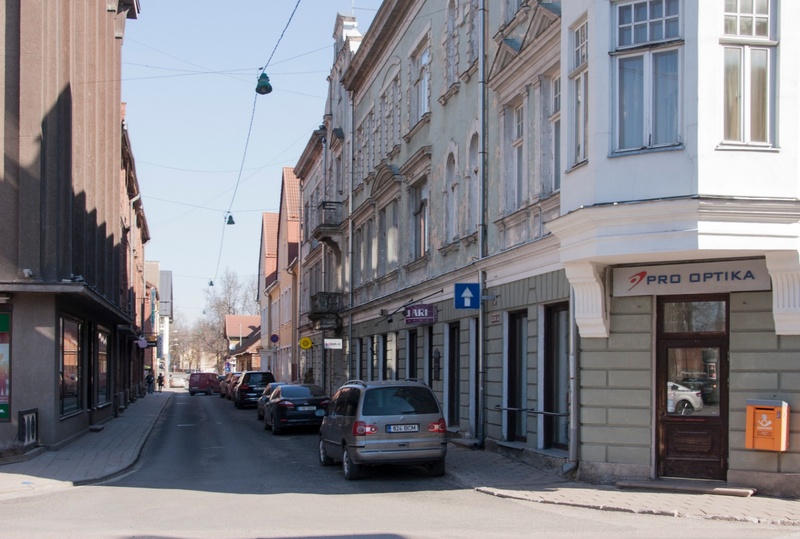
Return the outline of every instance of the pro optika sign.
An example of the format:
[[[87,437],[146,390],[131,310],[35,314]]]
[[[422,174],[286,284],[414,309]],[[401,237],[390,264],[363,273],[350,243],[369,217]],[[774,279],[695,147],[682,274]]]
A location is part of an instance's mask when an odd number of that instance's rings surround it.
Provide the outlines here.
[[[627,296],[689,294],[717,293],[743,291],[769,290],[772,283],[764,259],[750,260],[649,266],[617,268],[613,270],[612,294],[616,297]]]

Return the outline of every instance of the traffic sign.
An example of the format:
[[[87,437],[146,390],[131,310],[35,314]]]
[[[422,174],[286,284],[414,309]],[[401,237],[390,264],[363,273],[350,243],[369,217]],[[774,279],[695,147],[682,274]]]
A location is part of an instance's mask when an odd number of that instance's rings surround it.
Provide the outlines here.
[[[454,288],[454,309],[476,309],[480,308],[481,297],[480,284],[478,283],[455,283]]]

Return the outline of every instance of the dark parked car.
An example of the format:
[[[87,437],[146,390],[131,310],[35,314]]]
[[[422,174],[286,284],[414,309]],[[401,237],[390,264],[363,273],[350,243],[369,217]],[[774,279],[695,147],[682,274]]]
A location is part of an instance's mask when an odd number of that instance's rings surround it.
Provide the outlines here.
[[[313,384],[287,384],[277,387],[266,404],[264,412],[264,426],[267,430],[271,429],[274,434],[278,434],[286,428],[292,426],[320,426],[330,399],[321,387]]]
[[[285,385],[287,382],[272,382],[267,385],[258,399],[256,404],[257,410],[257,420],[262,421],[264,417],[264,412],[266,404],[269,400],[272,393],[279,385]]]
[[[232,372],[227,374],[225,378],[220,383],[220,397],[230,399],[230,394],[238,378],[241,374],[241,372]]]
[[[246,406],[255,406],[265,387],[268,383],[275,382],[275,378],[272,372],[266,371],[244,371],[233,388],[231,399],[236,407],[240,409]]]
[[[319,460],[321,465],[327,466],[341,460],[345,478],[349,480],[360,477],[363,465],[394,464],[423,464],[432,476],[444,476],[447,447],[446,423],[437,399],[429,387],[422,383],[414,381],[349,381],[336,392],[326,412],[320,429]]]

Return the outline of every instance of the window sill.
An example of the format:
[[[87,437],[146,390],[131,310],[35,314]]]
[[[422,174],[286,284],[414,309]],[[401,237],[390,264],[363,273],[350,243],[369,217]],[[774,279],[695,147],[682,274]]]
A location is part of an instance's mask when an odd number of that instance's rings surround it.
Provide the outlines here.
[[[430,123],[431,113],[427,111],[422,117],[403,138],[406,143],[409,143],[411,140],[422,128]]]
[[[588,165],[588,159],[584,159],[575,163],[569,168],[565,171],[565,174],[568,174],[576,170]]]
[[[723,151],[734,151],[755,152],[780,153],[780,148],[774,146],[749,144],[745,143],[730,143],[720,142],[714,150]]]
[[[427,265],[428,261],[428,254],[426,253],[425,255],[405,265],[405,269],[410,272],[418,269]]]
[[[446,257],[449,253],[458,251],[460,248],[460,239],[455,237],[451,242],[444,245],[437,250],[441,255]]]
[[[685,147],[681,142],[673,145],[653,147],[644,147],[635,149],[614,151],[607,157],[611,158],[622,157],[633,155],[638,155],[674,151],[680,151],[685,149]]]
[[[441,105],[446,105],[449,100],[455,95],[459,92],[460,83],[456,82],[451,84],[447,90],[438,100]]]

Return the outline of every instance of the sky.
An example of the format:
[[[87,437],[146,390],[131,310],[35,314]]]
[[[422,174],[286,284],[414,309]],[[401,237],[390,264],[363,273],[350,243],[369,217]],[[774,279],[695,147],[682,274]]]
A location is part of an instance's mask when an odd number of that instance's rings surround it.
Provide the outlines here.
[[[210,283],[229,270],[237,274],[243,283],[257,275],[262,212],[279,212],[281,168],[295,166],[313,131],[322,123],[328,86],[327,79],[333,60],[333,32],[337,13],[355,15],[360,33],[364,34],[382,1],[378,0],[142,0],[138,20],[127,20],[122,50],[122,98],[126,105],[126,119],[151,240],[145,246],[146,260],[159,262],[161,270],[173,272],[173,312],[191,324],[202,316]],[[254,90],[264,67],[274,91],[260,96]],[[235,223],[227,226],[229,212]]]

